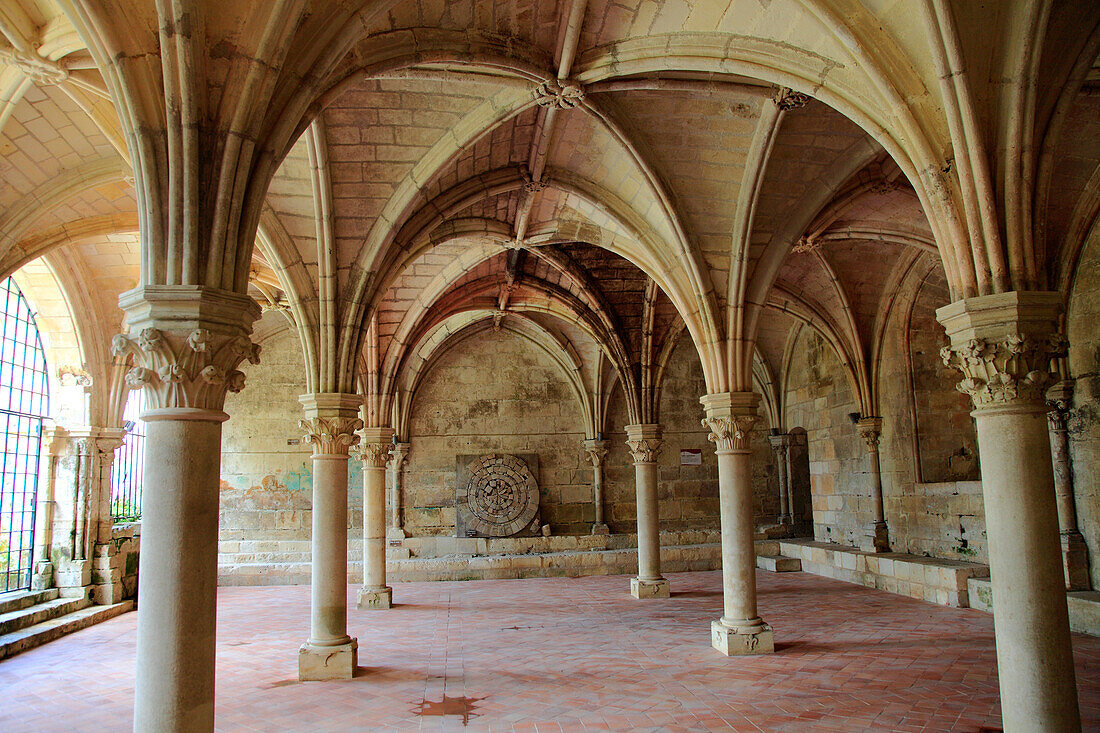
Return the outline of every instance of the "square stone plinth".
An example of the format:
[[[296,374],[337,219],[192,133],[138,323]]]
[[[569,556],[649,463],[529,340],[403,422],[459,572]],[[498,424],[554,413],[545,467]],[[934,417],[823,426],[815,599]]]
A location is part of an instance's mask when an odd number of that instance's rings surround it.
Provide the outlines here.
[[[389,586],[380,589],[360,588],[358,592],[357,608],[361,610],[366,609],[374,609],[378,610],[391,608],[392,604],[392,590]]]
[[[645,580],[637,578],[631,578],[630,593],[633,597],[640,599],[657,598],[670,598],[670,588],[669,581],[663,578],[656,580]]]
[[[349,643],[333,646],[320,646],[307,643],[302,645],[299,651],[299,681],[316,681],[353,678],[357,662],[357,640],[353,638]]]
[[[761,628],[743,633],[736,628],[732,628],[723,624],[720,620],[712,621],[712,646],[719,651],[727,656],[738,656],[774,653],[774,638],[772,628],[766,624]]]

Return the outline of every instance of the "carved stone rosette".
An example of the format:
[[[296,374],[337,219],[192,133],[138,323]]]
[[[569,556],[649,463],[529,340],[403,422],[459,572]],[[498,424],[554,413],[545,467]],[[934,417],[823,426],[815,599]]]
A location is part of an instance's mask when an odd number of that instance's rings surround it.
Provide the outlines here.
[[[539,84],[533,92],[537,105],[542,107],[562,109],[572,109],[580,105],[583,101],[585,93],[581,86],[573,82],[551,79]]]
[[[1044,408],[1044,392],[1055,379],[1056,359],[1066,356],[1068,341],[1057,331],[1061,302],[1060,294],[1044,292],[1008,292],[963,300],[937,310],[937,317],[945,327],[950,343],[941,349],[940,355],[944,364],[960,370],[965,377],[957,384],[957,390],[970,396],[976,410],[1011,407]]]
[[[182,407],[221,410],[227,392],[239,392],[244,388],[245,375],[235,367],[245,359],[258,365],[260,348],[244,335],[219,334],[203,328],[182,332],[147,327],[140,330],[136,337],[119,334],[113,338],[111,348],[115,356],[133,355],[136,364],[125,374],[125,383],[129,389],[145,388],[148,408],[152,409]]]
[[[757,419],[756,409],[759,402],[759,396],[751,392],[728,392],[702,396],[701,401],[707,416],[701,420],[701,425],[709,430],[708,439],[715,443],[717,452],[747,452],[751,450],[751,431]]]

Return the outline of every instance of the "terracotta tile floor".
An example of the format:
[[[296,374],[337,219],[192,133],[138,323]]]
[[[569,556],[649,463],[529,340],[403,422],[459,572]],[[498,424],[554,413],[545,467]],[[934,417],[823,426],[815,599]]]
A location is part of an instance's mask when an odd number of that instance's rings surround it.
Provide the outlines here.
[[[709,648],[709,622],[721,612],[720,576],[717,572],[672,574],[673,599],[637,601],[627,595],[627,577],[605,577],[398,584],[393,595],[402,605],[388,612],[351,610],[348,625],[360,644],[360,673],[353,681],[297,683],[296,653],[308,630],[308,587],[223,588],[219,592],[218,729],[226,731],[301,731],[464,730],[527,731],[633,730],[838,731],[975,731],[1000,728],[991,617],[978,611],[950,609],[807,574],[759,574],[761,608],[776,630],[777,654],[750,658],[725,658]],[[82,731],[129,730],[131,723],[135,614],[128,614],[0,663],[0,731]],[[1100,729],[1100,638],[1073,637],[1086,731]]]

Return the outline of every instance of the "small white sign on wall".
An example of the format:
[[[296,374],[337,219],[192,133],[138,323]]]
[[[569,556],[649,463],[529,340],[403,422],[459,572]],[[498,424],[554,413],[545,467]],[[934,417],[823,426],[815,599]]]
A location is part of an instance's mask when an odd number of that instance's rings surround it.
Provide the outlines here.
[[[702,453],[701,449],[682,449],[680,452],[680,465],[702,465]]]

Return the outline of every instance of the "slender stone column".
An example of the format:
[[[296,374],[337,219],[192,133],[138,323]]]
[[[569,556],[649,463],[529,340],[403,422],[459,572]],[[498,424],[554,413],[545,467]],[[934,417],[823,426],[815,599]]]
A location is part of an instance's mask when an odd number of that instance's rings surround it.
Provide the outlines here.
[[[1067,591],[1089,590],[1091,587],[1087,545],[1078,527],[1074,496],[1073,478],[1069,452],[1067,422],[1075,381],[1067,378],[1051,387],[1046,394],[1054,476],[1054,482],[1064,570]]]
[[[868,470],[871,479],[872,520],[865,528],[865,542],[862,550],[878,553],[890,552],[888,525],[885,520],[882,487],[879,445],[881,433],[882,421],[881,417],[863,417],[857,421],[857,432],[864,441],[867,451]]]
[[[358,593],[357,609],[389,609],[392,604],[392,589],[386,585],[385,473],[392,446],[393,430],[388,427],[363,428],[358,455],[363,465],[364,481],[363,524],[363,584]]]
[[[778,523],[782,525],[790,525],[792,522],[790,510],[790,492],[788,482],[788,462],[789,436],[782,434],[769,436],[769,442],[775,453],[779,483],[780,505],[780,512],[777,518]]]
[[[609,528],[605,521],[604,503],[602,483],[603,471],[603,462],[608,452],[608,440],[584,440],[584,448],[588,459],[593,465],[593,500],[595,512],[594,522],[591,531],[592,535],[606,535],[610,534]]]
[[[406,537],[403,527],[402,513],[403,475],[403,468],[408,456],[410,448],[410,443],[406,442],[393,443],[389,466],[391,476],[390,513],[390,523],[387,533],[387,539],[402,540]]]
[[[636,479],[636,506],[639,568],[638,576],[631,579],[630,593],[636,598],[667,598],[670,594],[669,581],[661,576],[660,557],[657,456],[661,447],[661,426],[654,424],[626,425],[627,445],[634,460]]]
[[[349,450],[359,441],[355,431],[363,425],[357,416],[363,398],[353,394],[321,393],[300,396],[306,416],[298,425],[305,433],[304,441],[313,446],[313,475],[311,585],[311,628],[309,640],[299,648],[299,680],[305,681],[353,678],[357,660],[357,640],[347,634],[347,563]]]
[[[793,499],[793,493],[794,475],[792,457],[792,448],[795,445],[796,437],[788,433],[786,436],[787,449],[784,456],[786,467],[786,489],[787,503],[789,515],[789,523],[793,526],[797,521],[797,513],[795,503]]]
[[[756,594],[756,559],[754,539],[751,474],[751,430],[757,418],[756,412],[760,397],[752,392],[706,394],[701,400],[707,416],[701,423],[710,430],[709,439],[715,443],[718,460],[723,582],[723,617],[712,622],[712,646],[727,656],[770,653],[774,651],[773,630],[759,617]]]
[[[125,376],[129,388],[144,388],[147,437],[143,482],[142,531],[139,573],[134,731],[213,731],[214,717],[215,636],[220,451],[225,393],[243,389],[244,375],[235,368],[245,357],[256,364],[259,350],[247,337],[260,309],[248,296],[194,286],[146,286],[121,295],[119,304],[126,313],[130,336],[117,335],[111,344],[115,356],[131,355],[136,365]]]
[[[1006,731],[1080,731],[1080,724],[1061,554],[1044,390],[1051,382],[1051,360],[1066,353],[1066,340],[1056,332],[1061,300],[1059,293],[1011,292],[966,299],[937,310],[937,319],[945,326],[950,343],[940,352],[945,364],[959,369],[965,374],[957,389],[970,395],[974,405],[986,515],[1002,717]]]

